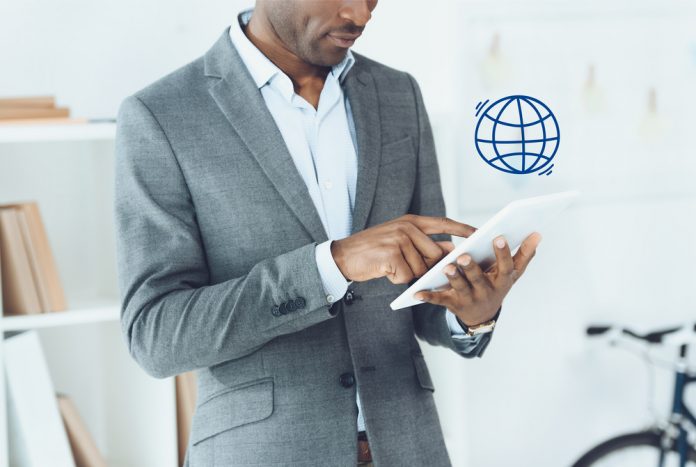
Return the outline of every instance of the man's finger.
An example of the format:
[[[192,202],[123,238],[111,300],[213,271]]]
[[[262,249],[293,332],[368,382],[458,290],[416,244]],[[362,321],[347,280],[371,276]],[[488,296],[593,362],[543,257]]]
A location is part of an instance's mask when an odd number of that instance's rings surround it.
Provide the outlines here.
[[[450,283],[451,287],[456,290],[461,294],[467,296],[471,295],[471,286],[468,281],[460,272],[456,265],[452,264],[448,264],[443,270]]]
[[[433,304],[442,306],[450,308],[450,290],[438,292],[436,291],[423,291],[417,292],[414,296],[416,299]]]
[[[542,237],[538,232],[534,232],[523,241],[513,259],[515,275],[518,277],[523,273],[534,255],[537,247]]]
[[[483,292],[490,287],[490,283],[488,282],[488,278],[484,275],[479,265],[467,254],[462,254],[457,259],[457,264],[470,284],[474,293],[477,292]]]
[[[443,253],[442,256],[443,256],[449,253],[454,250],[455,246],[453,242],[449,241],[437,241],[436,244],[441,247]]]
[[[497,237],[493,241],[493,246],[496,258],[496,275],[495,279],[499,284],[503,281],[508,281],[514,269],[514,264],[508,243],[502,235]]]
[[[423,232],[428,235],[435,234],[448,234],[463,237],[467,237],[474,233],[476,229],[470,225],[458,222],[446,217],[436,217],[412,215],[407,219],[411,222]]]
[[[382,273],[384,275],[394,284],[402,284],[407,283],[415,277],[408,263],[403,256],[398,254],[393,257],[393,262],[384,265]]]
[[[428,268],[435,264],[442,256],[442,251],[438,244],[414,225],[410,223],[404,223],[402,227],[403,231],[408,235],[411,241],[422,257]]]
[[[414,277],[419,277],[426,273],[429,268],[420,253],[412,243],[407,242],[401,246],[401,250],[403,255],[410,268],[413,273]]]

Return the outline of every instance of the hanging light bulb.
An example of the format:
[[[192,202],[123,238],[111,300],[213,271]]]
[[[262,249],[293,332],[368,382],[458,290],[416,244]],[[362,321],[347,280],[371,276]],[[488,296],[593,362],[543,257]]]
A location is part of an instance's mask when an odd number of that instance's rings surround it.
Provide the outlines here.
[[[501,35],[497,31],[492,37],[488,52],[481,65],[481,69],[484,83],[486,87],[493,88],[498,87],[507,82],[510,76],[510,68],[501,50]]]
[[[647,98],[646,107],[646,111],[639,126],[640,136],[645,142],[651,143],[661,140],[666,128],[666,122],[662,117],[658,110],[658,101],[656,88],[654,86],[649,88]]]
[[[598,85],[596,77],[596,68],[594,64],[589,64],[586,81],[583,87],[582,98],[585,109],[590,113],[599,113],[604,107],[605,102],[604,99],[604,94],[602,88]]]

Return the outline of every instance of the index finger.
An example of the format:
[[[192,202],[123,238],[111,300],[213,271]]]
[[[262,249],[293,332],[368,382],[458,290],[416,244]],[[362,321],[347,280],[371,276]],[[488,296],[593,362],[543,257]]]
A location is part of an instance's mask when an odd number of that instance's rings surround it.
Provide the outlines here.
[[[426,263],[429,268],[442,257],[442,248],[427,235],[424,233],[417,227],[411,223],[405,223],[405,231],[409,237],[412,243],[421,255]]]
[[[470,225],[458,222],[447,217],[437,217],[413,215],[410,221],[423,232],[428,235],[433,234],[448,234],[463,237],[467,237],[474,233],[476,229]]]

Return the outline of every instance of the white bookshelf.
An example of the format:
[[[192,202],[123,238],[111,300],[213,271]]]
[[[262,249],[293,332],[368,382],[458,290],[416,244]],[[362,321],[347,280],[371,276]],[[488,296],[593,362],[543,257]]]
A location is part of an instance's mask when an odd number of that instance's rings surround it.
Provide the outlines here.
[[[116,270],[113,210],[113,176],[115,123],[14,125],[0,127],[0,204],[33,200],[38,203],[67,298],[68,310],[34,315],[0,316],[0,393],[0,467],[9,467],[10,452],[3,352],[4,338],[18,332],[34,330],[39,336],[55,390],[68,394],[72,399],[109,465],[117,467],[135,466],[172,467],[178,466],[174,378],[155,379],[146,374],[131,357],[121,332]]]
[[[4,331],[18,331],[84,324],[108,322],[114,322],[119,320],[119,307],[117,302],[111,303],[105,301],[105,303],[77,309],[55,312],[30,315],[10,316],[3,317],[0,321],[0,328]]]
[[[15,124],[0,126],[0,143],[49,142],[75,142],[82,141],[113,140],[115,133],[115,123],[109,122],[101,123],[40,124]]]

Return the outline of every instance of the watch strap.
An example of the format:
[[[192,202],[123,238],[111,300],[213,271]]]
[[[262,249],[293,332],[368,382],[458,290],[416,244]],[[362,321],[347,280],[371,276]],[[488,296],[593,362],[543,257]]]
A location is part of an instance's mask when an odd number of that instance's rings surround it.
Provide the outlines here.
[[[472,328],[475,329],[480,326],[486,326],[490,324],[495,324],[500,314],[502,307],[501,305],[496,313],[491,319],[487,321],[471,327],[467,325],[462,321],[461,321],[459,317],[455,315],[457,321],[462,328],[466,334],[471,335]],[[492,333],[492,328],[491,331]]]

